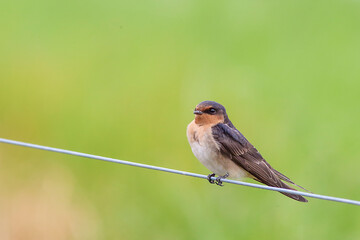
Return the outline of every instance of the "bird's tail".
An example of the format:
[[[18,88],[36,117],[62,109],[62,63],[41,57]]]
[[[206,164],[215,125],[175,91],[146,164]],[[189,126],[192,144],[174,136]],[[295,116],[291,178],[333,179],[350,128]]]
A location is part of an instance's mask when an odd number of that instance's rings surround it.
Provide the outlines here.
[[[295,200],[302,202],[308,202],[308,200],[302,196],[300,195],[292,194],[283,192],[279,192],[282,194]],[[282,182],[281,181],[280,187],[283,188],[293,190],[297,190],[293,188],[292,188],[286,184]]]
[[[272,168],[273,171],[280,179],[285,181],[291,184],[304,190],[310,193],[312,193],[312,192],[308,190],[303,187],[296,184],[292,181],[286,176],[283,174]]]
[[[308,202],[308,200],[302,196],[301,195],[291,194],[292,193],[279,192],[282,194],[297,201],[304,202]],[[279,180],[276,185],[277,186],[272,186],[275,187],[282,188],[286,189],[295,190],[297,189],[292,188],[286,184]],[[258,181],[264,184],[269,185],[259,180],[254,178],[254,180]]]

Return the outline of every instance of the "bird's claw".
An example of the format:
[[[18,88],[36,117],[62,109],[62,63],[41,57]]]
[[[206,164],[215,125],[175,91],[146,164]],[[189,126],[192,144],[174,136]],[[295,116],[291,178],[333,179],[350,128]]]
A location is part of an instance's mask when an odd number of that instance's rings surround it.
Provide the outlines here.
[[[227,172],[224,176],[220,176],[216,178],[215,183],[219,186],[224,186],[222,183],[222,179],[224,179],[228,177],[229,175]]]
[[[207,177],[207,178],[209,182],[209,183],[214,184],[215,182],[216,181],[211,178],[215,176],[215,173],[211,173],[213,174],[209,174]]]
[[[224,186],[222,183],[220,175],[219,177],[217,177],[215,181],[218,186]]]

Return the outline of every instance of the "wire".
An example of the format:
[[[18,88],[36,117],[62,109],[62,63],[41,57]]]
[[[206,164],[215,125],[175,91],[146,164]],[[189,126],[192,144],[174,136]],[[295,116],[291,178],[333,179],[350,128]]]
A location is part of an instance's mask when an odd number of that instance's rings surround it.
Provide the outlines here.
[[[166,168],[150,165],[121,160],[89,154],[67,150],[56,148],[39,145],[17,141],[0,138],[0,143],[4,143],[26,147],[55,152],[71,155],[94,159],[116,163],[137,167],[145,168],[155,170],[167,172],[177,174],[194,177],[205,179],[209,178],[204,175],[183,171]],[[353,200],[322,195],[292,190],[274,187],[269,186],[237,181],[226,179],[222,179],[222,182],[251,187],[268,190],[289,193],[314,198],[331,201],[339,202],[356,205],[360,205],[360,201]],[[211,179],[215,180],[217,177],[212,177]]]

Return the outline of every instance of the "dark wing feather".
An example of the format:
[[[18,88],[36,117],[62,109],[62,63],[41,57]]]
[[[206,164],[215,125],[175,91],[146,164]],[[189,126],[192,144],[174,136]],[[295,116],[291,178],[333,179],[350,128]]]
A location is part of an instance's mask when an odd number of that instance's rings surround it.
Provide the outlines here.
[[[218,145],[222,154],[228,157],[238,165],[250,173],[254,178],[256,180],[266,185],[276,187],[288,189],[293,189],[281,181],[281,179],[288,182],[294,184],[291,180],[284,175],[273,169],[265,160],[253,145],[236,129],[232,128],[225,124],[220,123],[212,127],[212,131],[214,138]],[[298,201],[307,202],[306,199],[299,195],[290,194],[286,193],[281,193],[287,196]]]

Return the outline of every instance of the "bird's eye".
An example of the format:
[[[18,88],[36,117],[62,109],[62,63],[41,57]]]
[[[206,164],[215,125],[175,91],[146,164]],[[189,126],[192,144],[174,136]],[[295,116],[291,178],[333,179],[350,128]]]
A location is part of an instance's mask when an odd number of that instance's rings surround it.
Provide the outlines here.
[[[215,114],[216,112],[217,111],[213,108],[210,108],[208,111],[210,112],[208,113]]]

